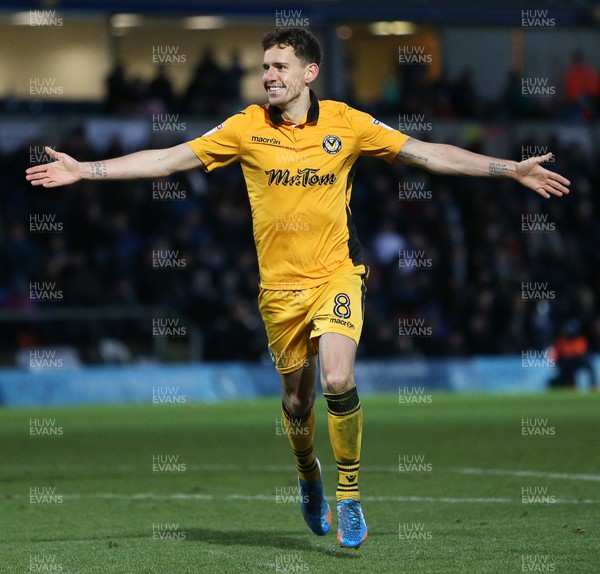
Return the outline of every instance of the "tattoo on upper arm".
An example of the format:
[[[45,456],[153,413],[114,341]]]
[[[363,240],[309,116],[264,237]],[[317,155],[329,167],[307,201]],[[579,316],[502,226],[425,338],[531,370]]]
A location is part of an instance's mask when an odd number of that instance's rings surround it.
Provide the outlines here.
[[[409,162],[417,160],[417,161],[428,162],[429,160],[427,157],[406,152],[401,150],[398,154],[399,158],[408,160]]]
[[[502,176],[506,175],[508,168],[507,164],[495,162],[490,162],[488,167],[488,171],[489,175],[496,176]]]
[[[91,174],[92,178],[104,178],[108,177],[106,162],[104,161],[99,161],[95,162],[91,162]]]

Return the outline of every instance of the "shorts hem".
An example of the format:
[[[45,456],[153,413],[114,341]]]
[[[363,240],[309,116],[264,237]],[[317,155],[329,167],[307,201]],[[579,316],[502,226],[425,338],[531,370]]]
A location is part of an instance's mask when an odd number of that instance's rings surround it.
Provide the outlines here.
[[[343,335],[353,340],[358,347],[359,343],[361,334],[360,333],[356,336],[352,336],[348,331],[338,327],[333,326],[330,328],[320,329],[312,331],[310,335],[310,339],[317,338],[328,333],[334,333],[338,334]]]
[[[305,362],[312,356],[314,356],[315,355],[310,355],[295,365],[293,366],[289,366],[281,368],[280,368],[275,365],[276,370],[279,374],[284,375],[292,373],[304,367]]]

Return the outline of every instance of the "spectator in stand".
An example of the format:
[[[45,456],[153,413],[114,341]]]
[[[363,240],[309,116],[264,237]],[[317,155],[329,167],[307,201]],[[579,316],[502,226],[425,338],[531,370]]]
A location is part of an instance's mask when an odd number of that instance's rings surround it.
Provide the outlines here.
[[[571,319],[564,324],[559,335],[555,340],[551,349],[550,354],[559,373],[548,382],[551,389],[562,388],[575,389],[577,384],[576,376],[579,371],[583,370],[589,373],[590,388],[598,388],[594,371],[588,351],[588,342],[586,338],[581,332],[580,325],[577,320]]]
[[[105,80],[106,89],[105,104],[106,111],[109,113],[121,113],[125,111],[124,108],[130,99],[130,87],[126,77],[125,71],[122,62],[116,61],[112,70]]]
[[[392,76],[388,76],[383,80],[382,87],[382,98],[378,113],[385,114],[396,114],[399,109],[401,109],[401,90],[399,82],[397,78]]]
[[[225,90],[225,72],[216,61],[211,48],[206,48],[202,57],[196,68],[186,91],[184,98],[184,103],[188,112],[195,114],[205,114],[220,115],[224,114],[223,105],[226,100],[221,96]]]
[[[225,71],[225,85],[226,87],[225,98],[233,104],[237,104],[241,102],[241,84],[246,71],[241,63],[238,49],[232,52],[232,57],[230,65]]]
[[[597,101],[600,94],[600,77],[597,71],[591,66],[584,61],[584,55],[579,49],[573,56],[571,65],[567,71],[565,79],[565,84],[566,100],[568,108],[568,113],[570,117],[588,121],[595,117],[597,110]]]
[[[165,66],[159,66],[155,76],[148,85],[146,97],[149,105],[158,110],[154,113],[164,113],[173,111],[174,97],[174,93],[171,81],[167,75]]]
[[[535,104],[535,98],[527,97],[523,94],[521,81],[522,77],[517,70],[511,70],[508,75],[501,102],[500,103],[500,113],[505,112],[509,118],[515,118],[530,117],[536,113]]]
[[[452,99],[451,86],[448,79],[447,73],[447,69],[443,68],[441,71],[439,76],[431,85],[432,112],[435,117],[444,118],[454,118],[456,114],[452,104]]]
[[[475,86],[473,69],[469,67],[465,67],[461,72],[459,77],[452,87],[452,95],[453,107],[457,112],[459,117],[472,118],[478,118],[482,116],[482,106],[480,97]]]

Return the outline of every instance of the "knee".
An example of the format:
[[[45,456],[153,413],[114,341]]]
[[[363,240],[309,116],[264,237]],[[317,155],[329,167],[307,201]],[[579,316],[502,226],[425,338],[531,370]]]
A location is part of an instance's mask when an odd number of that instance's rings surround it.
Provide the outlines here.
[[[335,370],[331,370],[324,370],[321,374],[321,381],[323,392],[330,394],[340,394],[349,390],[356,385],[352,372],[347,372]]]
[[[312,393],[300,393],[296,391],[292,391],[284,392],[283,400],[289,412],[296,416],[301,416],[305,414],[313,407],[315,399],[315,393],[314,389]]]

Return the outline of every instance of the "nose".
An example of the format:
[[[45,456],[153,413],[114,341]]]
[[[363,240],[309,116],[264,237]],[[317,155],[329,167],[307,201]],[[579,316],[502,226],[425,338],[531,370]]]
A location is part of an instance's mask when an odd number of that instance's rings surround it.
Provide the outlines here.
[[[268,83],[277,80],[277,77],[274,68],[270,67],[264,71],[263,76],[263,81]]]

